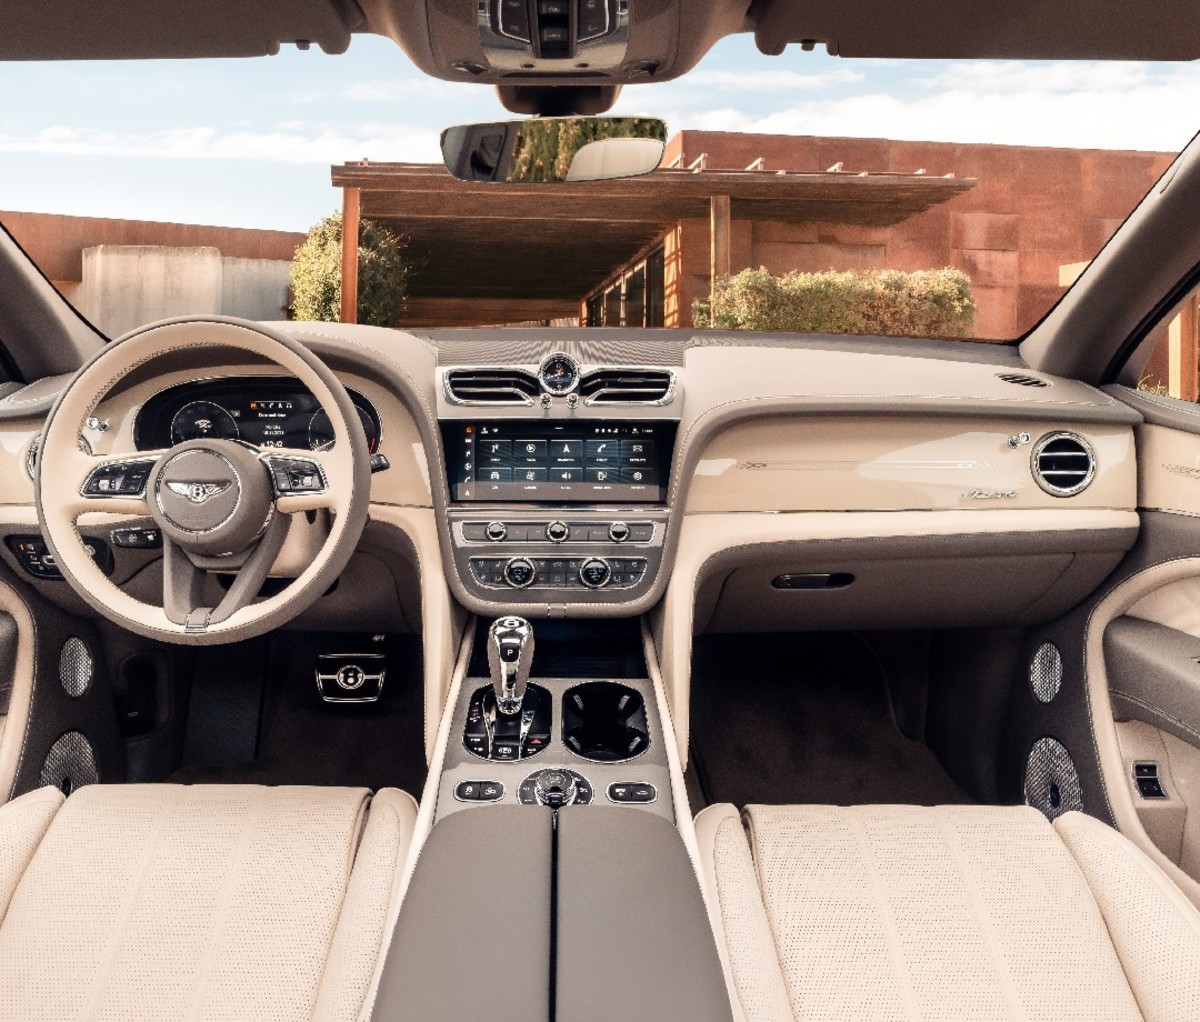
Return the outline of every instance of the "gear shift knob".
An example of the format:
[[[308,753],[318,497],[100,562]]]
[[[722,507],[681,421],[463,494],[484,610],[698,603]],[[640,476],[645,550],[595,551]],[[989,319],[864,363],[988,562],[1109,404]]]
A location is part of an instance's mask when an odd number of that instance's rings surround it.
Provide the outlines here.
[[[499,713],[506,716],[515,716],[521,712],[534,652],[533,627],[525,618],[509,616],[495,620],[489,629],[488,657],[492,683]]]

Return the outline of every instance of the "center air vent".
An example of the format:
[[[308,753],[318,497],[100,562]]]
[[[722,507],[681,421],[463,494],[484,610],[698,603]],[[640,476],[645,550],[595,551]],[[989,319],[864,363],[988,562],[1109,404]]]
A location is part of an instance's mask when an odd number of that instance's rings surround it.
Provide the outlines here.
[[[1028,387],[1043,388],[1050,386],[1049,382],[1043,379],[1026,374],[1016,373],[998,373],[997,378],[1007,383]]]
[[[449,371],[444,379],[447,395],[452,402],[463,404],[516,404],[531,405],[541,390],[534,375],[520,370],[499,368],[495,369],[466,369]]]
[[[1095,457],[1091,447],[1083,438],[1073,433],[1058,432],[1048,434],[1040,439],[1034,447],[1032,455],[1032,467],[1034,478],[1042,489],[1055,496],[1070,496],[1081,492],[1092,482],[1095,472]]]
[[[587,404],[636,403],[662,403],[669,398],[673,389],[673,375],[670,371],[645,369],[600,369],[587,374],[581,381],[580,392]]]

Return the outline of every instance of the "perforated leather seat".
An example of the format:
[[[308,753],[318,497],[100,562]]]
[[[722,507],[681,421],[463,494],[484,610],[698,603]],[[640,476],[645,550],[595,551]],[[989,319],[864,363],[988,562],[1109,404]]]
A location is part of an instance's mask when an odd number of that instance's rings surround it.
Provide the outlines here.
[[[37,790],[0,807],[0,1016],[9,1022],[109,1019],[118,1020],[355,1020],[364,1012],[417,811],[412,798],[400,791],[307,787],[139,785],[93,785],[65,798],[54,788]]]
[[[889,1020],[1138,1020],[1176,1022],[1200,1019],[1200,913],[1151,861],[1112,828],[1076,812],[1050,823],[1027,807],[750,806],[743,817],[729,804],[702,811],[696,822],[714,926],[727,953],[727,970],[735,1006],[748,1021],[804,1019],[849,1022]]]

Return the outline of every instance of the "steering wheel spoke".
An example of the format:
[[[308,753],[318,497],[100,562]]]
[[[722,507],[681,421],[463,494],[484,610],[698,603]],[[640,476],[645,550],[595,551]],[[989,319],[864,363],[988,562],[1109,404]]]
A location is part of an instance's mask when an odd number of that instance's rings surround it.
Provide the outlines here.
[[[276,509],[284,514],[326,509],[339,511],[347,496],[346,488],[351,483],[348,473],[343,471],[342,462],[332,450],[271,449],[263,454],[272,481]]]
[[[202,568],[181,545],[164,535],[163,609],[169,619],[190,634],[202,634],[211,626],[221,623],[252,602],[258,594],[283,544],[290,526],[290,519],[276,515],[264,534],[255,543],[249,554],[228,559],[228,572],[234,576],[232,584],[214,608],[206,606],[204,599],[209,570],[219,571],[225,558],[206,558]]]
[[[78,484],[71,487],[71,495],[67,499],[67,509],[75,518],[87,512],[103,512],[146,516],[150,512],[146,494],[149,477],[160,452],[141,452],[135,456],[100,459],[80,452],[73,458],[69,471]]]

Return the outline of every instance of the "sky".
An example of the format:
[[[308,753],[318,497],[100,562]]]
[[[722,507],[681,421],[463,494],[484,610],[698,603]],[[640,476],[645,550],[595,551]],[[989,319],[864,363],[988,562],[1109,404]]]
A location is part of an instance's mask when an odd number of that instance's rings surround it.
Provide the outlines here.
[[[352,159],[431,161],[438,159],[437,138],[445,125],[507,117],[490,87],[440,82],[421,74],[389,39],[357,35],[347,53],[338,57],[286,47],[275,57],[234,60],[0,64],[0,209],[302,231],[340,204],[330,181],[330,165]],[[847,60],[792,47],[781,57],[764,57],[744,34],[723,41],[692,71],[674,82],[625,88],[613,113],[661,115],[671,130],[698,129],[944,141],[1178,151],[1200,127],[1200,65],[1170,64]]]

